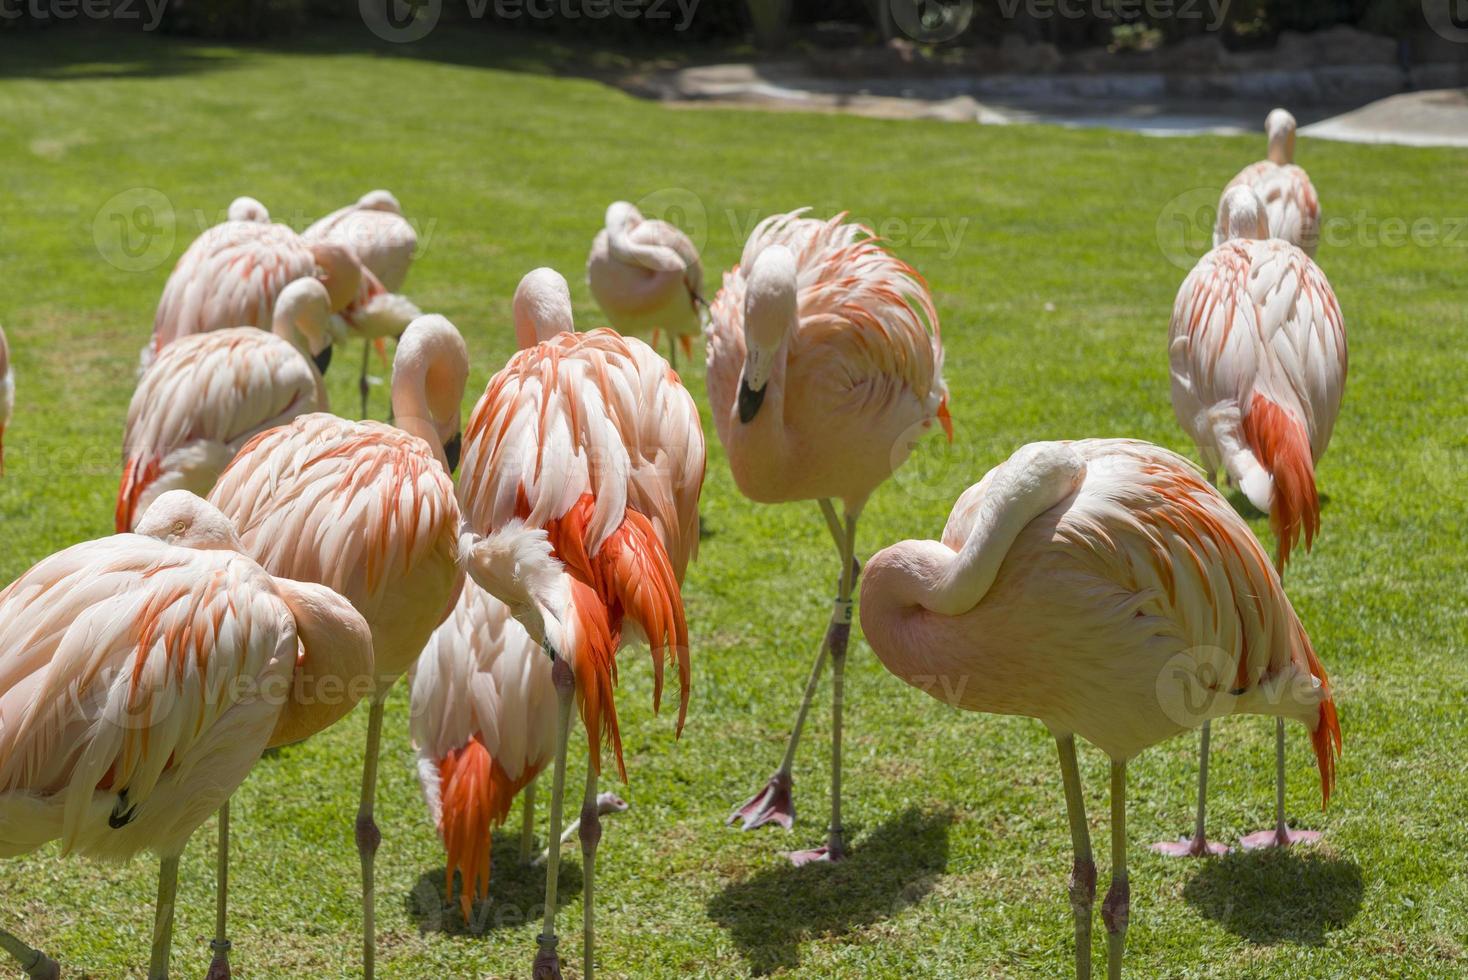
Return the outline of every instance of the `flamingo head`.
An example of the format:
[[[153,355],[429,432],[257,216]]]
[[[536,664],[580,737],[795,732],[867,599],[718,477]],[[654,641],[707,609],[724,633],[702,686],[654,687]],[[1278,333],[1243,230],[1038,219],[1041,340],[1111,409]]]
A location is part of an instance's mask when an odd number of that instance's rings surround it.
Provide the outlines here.
[[[451,475],[457,469],[462,447],[462,401],[468,374],[468,353],[462,335],[446,317],[434,314],[417,316],[400,337],[394,359],[392,387],[393,407],[398,427],[417,435],[441,452],[441,461]]]
[[[475,583],[505,604],[515,618],[554,661],[570,648],[574,617],[570,579],[560,561],[555,557],[546,530],[528,526],[516,518],[485,537],[467,530],[460,536],[460,560]]]
[[[274,313],[275,332],[289,340],[315,360],[319,369],[324,372],[323,362],[329,363],[329,353],[334,343],[345,339],[344,321],[332,314],[330,293],[321,281],[312,276],[289,283],[277,298]]]
[[[797,267],[793,253],[783,245],[771,245],[762,250],[755,259],[750,272],[745,296],[744,325],[746,355],[738,396],[738,409],[741,422],[748,424],[754,419],[761,406],[779,354],[787,338],[794,331],[798,318]]]
[[[1282,108],[1276,108],[1269,113],[1266,119],[1265,128],[1268,141],[1268,156],[1271,161],[1279,165],[1290,164],[1293,160],[1297,123],[1295,117],[1288,111]]]
[[[574,328],[571,299],[567,282],[561,274],[547,267],[540,267],[526,274],[519,283],[513,299],[513,316],[517,341],[522,350],[548,340],[563,332],[573,332]]]
[[[609,205],[605,213],[605,227],[610,235],[626,231],[642,222],[643,218],[636,206],[626,201],[617,201]]]
[[[357,207],[366,210],[371,210],[401,215],[402,211],[399,201],[391,191],[384,189],[376,189],[365,194],[358,200]]]
[[[152,503],[139,521],[134,533],[154,538],[174,546],[202,550],[227,550],[244,552],[244,546],[238,537],[234,526],[222,512],[198,496],[183,490],[172,490],[162,494]]]
[[[268,210],[259,200],[248,196],[241,196],[232,201],[228,208],[227,215],[228,220],[261,223],[270,223],[270,216]]]
[[[331,299],[331,311],[340,312],[354,301],[361,285],[362,273],[361,266],[353,252],[346,246],[332,242],[319,242],[311,246],[317,270],[317,276],[325,286]]]
[[[1223,213],[1223,224],[1226,240],[1243,239],[1265,239],[1269,237],[1268,223],[1266,209],[1257,194],[1250,188],[1242,185],[1231,188],[1227,191],[1220,206]]]

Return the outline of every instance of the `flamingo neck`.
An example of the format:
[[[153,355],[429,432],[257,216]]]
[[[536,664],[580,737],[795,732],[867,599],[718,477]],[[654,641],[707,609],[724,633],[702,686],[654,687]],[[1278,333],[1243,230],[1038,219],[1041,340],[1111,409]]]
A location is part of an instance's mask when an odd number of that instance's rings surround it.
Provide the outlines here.
[[[440,316],[423,316],[414,321],[400,340],[394,360],[391,399],[397,427],[428,442],[435,456],[447,471],[452,471],[444,446],[460,431],[461,404],[468,374],[467,350],[461,336],[448,320]]]

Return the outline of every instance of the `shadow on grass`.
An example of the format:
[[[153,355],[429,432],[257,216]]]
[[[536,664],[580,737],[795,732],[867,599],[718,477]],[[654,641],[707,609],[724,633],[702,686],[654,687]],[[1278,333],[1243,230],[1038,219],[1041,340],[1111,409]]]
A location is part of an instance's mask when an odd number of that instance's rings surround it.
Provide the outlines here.
[[[1250,519],[1269,516],[1257,509],[1240,489],[1230,486],[1220,488],[1231,505],[1242,515]],[[1331,501],[1329,494],[1323,493],[1318,493],[1320,511],[1325,512]]]
[[[812,864],[797,868],[784,861],[747,879],[729,885],[708,903],[709,916],[727,930],[754,974],[762,975],[799,965],[799,944],[813,937],[844,934],[896,914],[921,900],[948,863],[949,812],[924,812],[913,807],[856,841],[849,858],[838,864]]]
[[[1354,862],[1300,849],[1234,852],[1206,862],[1184,888],[1184,900],[1206,918],[1216,921],[1226,930],[1256,944],[1287,942],[1314,946],[1323,942],[1326,932],[1345,927],[1360,910],[1363,892],[1362,870]]]
[[[518,858],[519,836],[517,832],[494,834],[492,853],[494,857],[488,900],[475,903],[470,922],[466,923],[460,911],[457,887],[451,904],[447,898],[445,868],[441,866],[422,873],[413,889],[404,899],[408,917],[422,933],[437,932],[450,936],[483,935],[493,931],[541,922],[544,912],[546,868],[521,864]],[[579,854],[579,847],[574,840],[569,847],[563,847],[557,890],[557,904],[560,909],[581,892],[582,878],[579,862],[571,859]]]

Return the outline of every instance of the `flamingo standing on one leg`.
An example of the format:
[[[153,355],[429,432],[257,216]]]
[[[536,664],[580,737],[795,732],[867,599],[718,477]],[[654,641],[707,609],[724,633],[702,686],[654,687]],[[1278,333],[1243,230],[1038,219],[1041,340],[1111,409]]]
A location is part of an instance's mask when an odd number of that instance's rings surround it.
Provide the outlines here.
[[[580,824],[584,872],[584,977],[594,976],[593,894],[595,854],[601,831],[596,791],[602,738],[609,737],[620,774],[625,778],[613,690],[614,658],[626,627],[635,627],[649,641],[655,666],[654,707],[660,701],[663,654],[677,661],[680,684],[679,731],[686,713],[689,675],[687,632],[678,577],[683,542],[665,546],[663,535],[691,525],[696,539],[697,488],[703,479],[703,440],[694,403],[666,362],[642,342],[600,329],[586,334],[560,332],[518,354],[491,380],[467,428],[460,493],[467,527],[488,535],[469,548],[469,569],[478,584],[506,605],[549,656],[557,709],[545,919],[534,969],[537,980],[560,976],[555,920],[566,757],[573,694],[579,701],[591,753]],[[550,322],[569,322],[569,296],[563,313]],[[541,285],[557,285],[546,275]],[[661,425],[661,437],[648,435]]]
[[[248,326],[187,336],[167,346],[141,379],[130,406],[124,442],[124,466],[115,518],[118,533],[130,531],[155,497],[171,488],[207,495],[218,477],[246,441],[266,430],[287,423],[301,414],[329,411],[324,383],[317,365],[328,360],[334,336],[329,294],[319,281],[309,276],[287,285],[277,300],[272,334]]]
[[[1075,854],[1070,892],[1075,924],[1077,977],[1089,977],[1091,914],[1096,877],[1073,742],[1079,734],[1111,757],[1112,879],[1101,913],[1108,933],[1108,976],[1119,979],[1129,910],[1125,823],[1125,765],[1135,754],[1210,717],[1241,712],[1292,718],[1311,730],[1325,800],[1331,791],[1341,735],[1325,672],[1270,563],[1246,524],[1184,458],[1141,441],[1090,440],[1026,445],[957,500],[940,541],[904,541],[879,552],[867,563],[861,598],[861,626],[871,647],[889,671],[939,699],[970,710],[1031,716],[1043,721],[1057,739]]]
[[[140,357],[145,370],[167,345],[183,336],[242,326],[253,326],[267,331],[272,328],[275,306],[281,292],[293,281],[317,275],[327,287],[333,312],[343,312],[356,302],[365,272],[349,250],[331,242],[308,243],[288,227],[252,215],[236,220],[232,216],[249,214],[238,202],[229,209],[233,219],[205,230],[184,253],[168,278],[156,314],[152,338]]]
[[[1313,259],[1320,235],[1320,211],[1318,197],[1307,173],[1293,161],[1297,120],[1286,109],[1276,108],[1267,115],[1265,126],[1268,142],[1268,158],[1245,167],[1226,186],[1220,200],[1213,241],[1215,248],[1230,237],[1226,223],[1225,197],[1236,187],[1245,187],[1256,193],[1264,204],[1268,222],[1268,237],[1281,239],[1300,248]]]
[[[414,742],[419,754],[419,775],[427,803],[448,852],[447,891],[452,896],[455,869],[461,877],[459,899],[465,920],[469,922],[473,901],[486,897],[490,874],[490,832],[505,821],[516,793],[524,794],[520,855],[522,862],[529,860],[533,831],[534,779],[555,758],[555,692],[549,660],[504,604],[472,583],[467,583],[453,614],[439,627],[410,675]],[[671,560],[678,582],[697,543],[697,501],[703,473],[704,449],[696,410],[682,387],[657,385],[650,405],[635,414],[643,426],[632,441],[641,448],[628,483],[628,500],[650,519]],[[574,330],[569,289],[563,276],[543,267],[523,276],[513,301],[515,330],[522,349]],[[598,796],[597,814],[626,810],[626,804],[610,792]],[[647,377],[657,378],[656,354],[639,344],[633,355],[648,361]]]
[[[1180,288],[1173,311],[1169,339],[1173,405],[1178,422],[1198,446],[1211,481],[1221,467],[1257,509],[1268,514],[1277,543],[1276,566],[1281,576],[1292,548],[1303,534],[1307,549],[1318,532],[1320,516],[1314,467],[1326,449],[1338,414],[1347,372],[1346,336],[1340,308],[1323,272],[1300,248],[1267,235],[1264,205],[1248,187],[1234,187],[1224,195],[1225,242],[1202,258]],[[1197,817],[1193,838],[1157,844],[1156,850],[1176,857],[1226,852],[1226,847],[1208,843],[1204,829],[1210,724],[1202,726]],[[1284,816],[1284,729],[1282,719],[1276,726],[1277,791],[1275,828],[1245,836],[1246,849],[1318,839],[1316,832],[1289,830]]]
[[[468,371],[466,347],[457,330],[442,316],[423,316],[410,325],[396,350],[392,394],[397,427],[312,414],[261,435],[245,446],[219,480],[210,498],[236,523],[247,552],[275,574],[326,585],[350,600],[371,626],[376,662],[356,836],[362,864],[364,915],[364,970],[369,979],[375,972],[375,905],[374,860],[381,837],[374,819],[375,785],[385,699],[394,681],[412,665],[435,628],[450,613],[463,577],[457,563],[461,518],[450,475],[458,456],[461,402]],[[221,929],[217,950],[228,949]]]
[[[811,672],[783,760],[765,788],[733,811],[729,823],[742,819],[746,831],[774,821],[789,830],[794,820],[791,772],[797,744],[829,649],[833,667],[833,724],[831,820],[826,846],[790,855],[796,863],[845,857],[840,788],[844,662],[851,623],[856,521],[870,494],[905,460],[918,437],[938,420],[951,435],[938,319],[925,283],[912,269],[879,247],[868,229],[834,218],[826,222],[801,217],[799,211],[767,218],[757,226],[715,300],[707,330],[708,389],[716,427],[740,491],[758,503],[818,499],[841,558],[838,594],[826,635]],[[843,502],[844,523],[837,516],[830,498]]]
[[[349,711],[373,663],[368,626],[346,601],[323,587],[274,578],[244,554],[230,524],[218,511],[183,490],[161,496],[139,527],[139,532],[81,544],[42,560],[0,595],[0,858],[24,854],[58,838],[63,851],[118,862],[150,849],[161,857],[150,980],[167,978],[179,859],[187,840],[243,780],[266,748],[298,740],[327,727]],[[0,945],[35,980],[59,978],[56,961],[0,930]]]
[[[587,281],[593,296],[612,327],[624,335],[649,334],[656,345],[659,332],[666,332],[669,338],[669,361],[676,370],[676,348],[680,342],[691,357],[691,339],[701,331],[701,308],[707,306],[702,297],[702,265],[696,246],[683,231],[666,221],[645,219],[633,204],[619,200],[607,208],[604,228],[596,235],[587,262]]]
[[[14,374],[10,363],[8,342],[4,330],[0,327],[0,476],[4,475],[4,434],[12,416],[14,405]]]
[[[383,337],[399,335],[404,325],[420,314],[416,307],[399,295],[417,249],[417,234],[412,225],[403,217],[400,203],[390,191],[378,189],[364,195],[355,203],[325,216],[306,229],[302,236],[309,243],[330,242],[348,247],[376,281],[365,280],[361,294],[347,313],[355,330],[364,340],[364,358],[359,385],[362,402],[362,415],[366,418],[369,389],[368,364],[372,344],[382,345]]]

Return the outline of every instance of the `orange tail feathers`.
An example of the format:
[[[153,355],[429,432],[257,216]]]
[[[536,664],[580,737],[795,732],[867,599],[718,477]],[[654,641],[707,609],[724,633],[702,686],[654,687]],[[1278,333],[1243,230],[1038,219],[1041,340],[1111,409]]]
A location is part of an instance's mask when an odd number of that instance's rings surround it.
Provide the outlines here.
[[[1342,736],[1337,711],[1331,695],[1329,681],[1323,664],[1319,659],[1302,627],[1297,625],[1305,656],[1307,669],[1325,689],[1326,696],[1319,706],[1318,723],[1310,737],[1316,756],[1321,779],[1322,809],[1326,806],[1335,784],[1337,759],[1342,750]]]
[[[601,773],[601,747],[603,738],[610,739],[620,778],[625,782],[626,774],[615,704],[614,690],[617,678],[615,659],[617,639],[611,625],[607,605],[591,587],[578,579],[572,578],[572,608],[577,619],[578,641],[572,657],[576,688],[582,719],[587,735],[591,765],[597,773]]]
[[[466,923],[470,921],[474,899],[486,898],[491,869],[491,830],[504,822],[514,798],[538,773],[538,768],[527,767],[518,780],[510,778],[498,761],[493,759],[477,734],[462,748],[451,752],[439,762],[440,788],[440,811],[439,830],[447,853],[446,894],[452,898],[455,870],[460,874],[459,904]]]
[[[144,461],[134,458],[127,461],[120,483],[118,498],[115,513],[115,529],[118,534],[131,532],[137,508],[143,494],[157,479],[160,473],[159,464],[155,461]]]
[[[1319,499],[1315,482],[1311,447],[1303,424],[1294,415],[1256,392],[1243,421],[1244,436],[1251,449],[1273,479],[1273,498],[1269,520],[1277,542],[1276,567],[1282,571],[1303,530],[1306,549],[1310,549],[1319,530]]]

